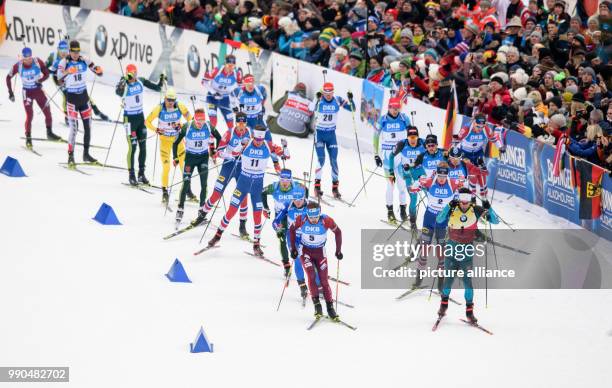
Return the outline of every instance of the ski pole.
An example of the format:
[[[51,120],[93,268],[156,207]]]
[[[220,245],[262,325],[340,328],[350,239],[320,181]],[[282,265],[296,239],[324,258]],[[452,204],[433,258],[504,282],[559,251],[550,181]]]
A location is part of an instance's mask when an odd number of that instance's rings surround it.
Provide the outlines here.
[[[113,132],[111,138],[108,149],[105,159],[103,167],[103,169],[106,167],[108,159],[112,145],[113,141],[116,131],[118,123],[122,113],[123,107],[120,110],[120,111],[114,126]]]
[[[278,303],[276,311],[278,312],[284,296],[285,290],[288,288],[291,274],[291,267],[287,276],[286,276],[284,281],[283,284],[282,292]]]
[[[338,307],[338,299],[339,287],[340,281],[336,282],[336,295],[335,302],[336,306],[335,307],[337,313]],[[336,279],[340,279],[339,274],[340,260],[337,260]]]
[[[214,165],[211,167],[207,168],[207,171],[217,168],[224,163],[220,163],[216,165]],[[181,180],[181,181],[174,183],[168,186],[168,188],[178,185],[182,184],[184,181],[185,180]],[[199,171],[198,173],[193,174],[191,178],[195,178],[199,176],[200,175]]]
[[[175,164],[173,171],[172,178],[172,183],[174,183],[175,175],[177,167]],[[170,185],[168,195],[168,203],[170,202],[171,195],[172,191],[172,187]],[[167,203],[167,206],[165,206],[164,216],[164,218],[167,213],[169,205]],[[185,183],[186,179],[183,180],[183,184],[184,186],[187,182],[186,181]]]
[[[386,240],[387,241],[393,237],[393,236],[400,228],[406,231],[409,231],[403,228],[403,226],[404,220],[402,220],[398,226],[391,234]],[[420,204],[426,197],[427,196],[422,196],[416,206],[417,210],[417,214],[418,212],[418,208]]]
[[[358,153],[360,168],[362,178],[362,182],[364,186],[364,194],[367,198],[367,192],[365,189],[365,180],[362,161],[361,156],[360,148],[358,138],[356,123],[355,118],[355,107],[352,107],[351,111],[352,113],[352,119],[354,132],[356,143]]]
[[[159,134],[156,133],[156,145],[154,155],[154,163],[152,181],[154,182],[155,177],[156,167],[157,154],[159,142]]]
[[[355,202],[359,195],[364,189],[367,184],[374,174],[379,167],[377,166],[370,174],[354,198],[349,205],[349,206],[353,206],[354,202]]]
[[[427,126],[430,134],[433,134],[432,130],[433,124],[431,122],[427,122]]]
[[[214,208],[210,218],[210,222],[208,222],[202,234],[201,238],[199,242],[201,245],[203,238],[212,222],[212,220],[217,209],[219,204],[218,200],[217,203]],[[234,161],[235,161],[235,163],[230,174],[227,179],[229,179],[233,176],[235,171],[238,164],[238,156]],[[223,192],[222,191],[221,196],[223,196]],[[249,190],[250,192],[250,187]]]

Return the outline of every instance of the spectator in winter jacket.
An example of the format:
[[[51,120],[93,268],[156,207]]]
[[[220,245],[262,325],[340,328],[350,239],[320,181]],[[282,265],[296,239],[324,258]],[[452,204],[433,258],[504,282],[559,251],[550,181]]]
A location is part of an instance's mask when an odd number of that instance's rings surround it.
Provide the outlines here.
[[[305,51],[303,40],[303,33],[299,28],[296,22],[295,22],[288,17],[283,17],[278,21],[279,26],[282,30],[283,34],[279,37],[278,44],[279,51],[283,54],[299,59],[303,59],[305,55]]]

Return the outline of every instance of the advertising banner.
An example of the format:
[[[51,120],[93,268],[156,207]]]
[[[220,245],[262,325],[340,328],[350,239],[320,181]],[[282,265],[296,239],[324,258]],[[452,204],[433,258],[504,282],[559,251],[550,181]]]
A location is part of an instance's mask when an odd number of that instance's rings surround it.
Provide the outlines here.
[[[119,67],[118,57],[122,57],[121,61],[124,66],[129,63],[133,63],[138,67],[139,75],[154,81],[158,80],[162,72],[166,74],[169,85],[175,85],[175,76],[179,75],[182,70],[183,55],[179,51],[179,43],[183,30],[159,24],[126,17],[118,16],[111,13],[95,11],[95,15],[90,21],[89,26],[92,42],[89,55],[93,62],[114,73],[120,75],[122,71]]]
[[[606,173],[603,178],[601,192],[601,215],[595,226],[596,226],[594,231],[600,236],[608,240],[612,241],[612,179],[609,173]]]
[[[541,175],[543,179],[543,207],[547,209],[549,213],[559,216],[579,225],[581,224],[579,217],[579,205],[577,196],[573,186],[571,170],[569,166],[569,156],[564,154],[563,166],[558,177],[553,175],[553,164],[555,148],[549,145],[545,145],[542,149],[540,156],[540,161]]]
[[[533,141],[514,131],[509,131],[506,137],[506,152],[500,155],[499,159],[489,159],[488,164],[488,168],[490,173],[488,179],[488,186],[497,190],[511,194],[524,199],[530,202],[534,202],[535,197],[532,156],[532,145]]]
[[[55,51],[59,42],[63,39],[76,39],[81,42],[83,55],[88,55],[90,32],[86,27],[92,11],[74,7],[50,5],[40,3],[34,4],[21,1],[7,1],[5,11],[6,11],[7,33],[6,39],[2,46],[2,55],[17,56],[25,44],[32,49],[34,55],[44,60],[51,52]]]

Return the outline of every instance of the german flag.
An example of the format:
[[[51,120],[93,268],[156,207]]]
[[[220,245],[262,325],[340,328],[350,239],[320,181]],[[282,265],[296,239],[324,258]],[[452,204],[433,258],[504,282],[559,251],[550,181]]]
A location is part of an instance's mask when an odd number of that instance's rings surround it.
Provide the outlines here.
[[[255,46],[250,46],[241,42],[229,39],[224,39],[224,43],[234,48],[235,49],[241,49],[246,50],[255,54],[258,55],[261,49],[259,47]]]
[[[5,13],[5,2],[4,0],[0,0],[0,45],[4,42],[7,32],[7,27]]]
[[[447,107],[442,135],[442,147],[447,150],[450,148],[454,130],[454,126],[456,121],[457,113],[457,97],[454,80],[452,86],[452,98],[449,99]]]
[[[604,171],[602,168],[581,159],[574,160],[574,181],[579,195],[579,219],[596,219],[600,217],[601,213],[602,182]]]

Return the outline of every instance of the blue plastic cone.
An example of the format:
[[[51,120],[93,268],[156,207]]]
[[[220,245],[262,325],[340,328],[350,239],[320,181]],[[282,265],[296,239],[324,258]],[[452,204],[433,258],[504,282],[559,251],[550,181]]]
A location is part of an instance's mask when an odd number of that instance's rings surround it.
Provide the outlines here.
[[[203,327],[201,327],[195,339],[194,343],[190,343],[190,353],[197,353],[208,352],[212,353],[214,345],[209,342],[204,332]]]
[[[176,258],[169,271],[165,276],[172,282],[179,282],[192,283],[188,276],[181,262]]]
[[[118,219],[113,209],[109,204],[103,203],[97,213],[93,219],[102,224],[103,225],[122,225]]]
[[[10,177],[25,177],[26,175],[23,170],[19,162],[14,158],[7,156],[1,168],[0,167],[0,172]]]

